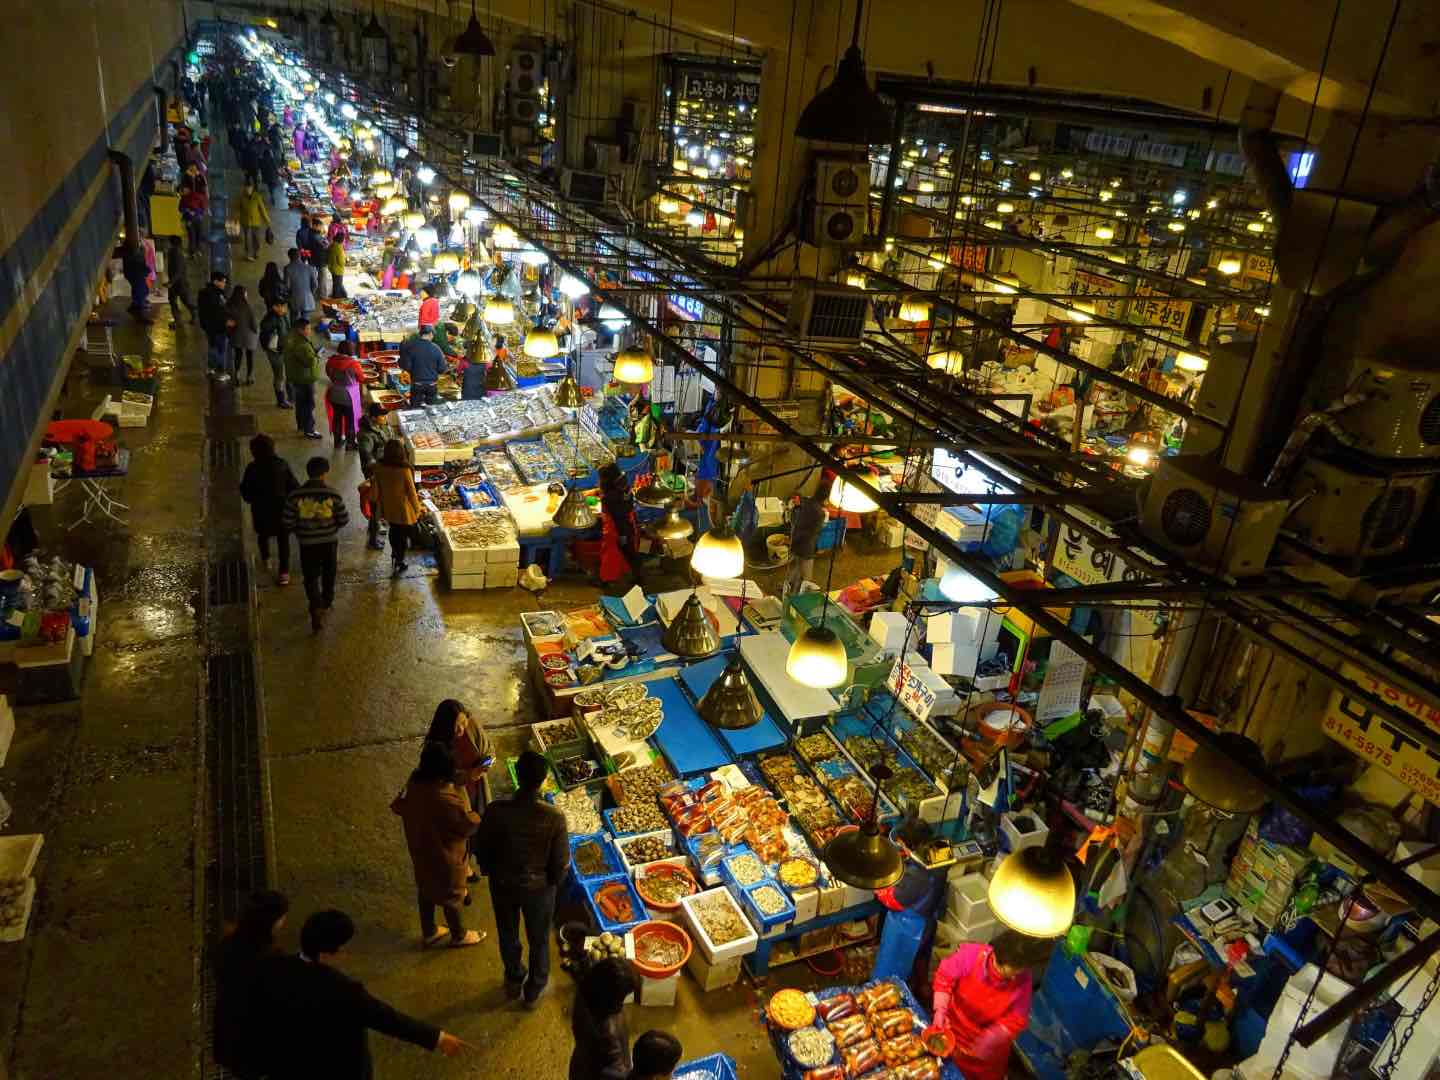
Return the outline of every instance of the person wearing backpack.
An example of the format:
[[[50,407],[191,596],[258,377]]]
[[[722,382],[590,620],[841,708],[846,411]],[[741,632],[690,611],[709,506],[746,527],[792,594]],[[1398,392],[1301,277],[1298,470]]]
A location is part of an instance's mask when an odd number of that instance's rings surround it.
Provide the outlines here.
[[[283,521],[283,512],[287,496],[300,486],[288,464],[276,453],[273,438],[262,433],[253,437],[250,442],[252,461],[247,466],[240,485],[241,497],[250,505],[261,561],[268,564],[270,539],[275,538],[277,546],[277,583],[282,586],[289,584],[291,547],[289,533]]]
[[[278,296],[271,300],[268,311],[260,323],[259,339],[270,365],[277,408],[289,409],[293,404],[286,374],[283,352],[285,341],[291,327],[287,303],[284,298]]]

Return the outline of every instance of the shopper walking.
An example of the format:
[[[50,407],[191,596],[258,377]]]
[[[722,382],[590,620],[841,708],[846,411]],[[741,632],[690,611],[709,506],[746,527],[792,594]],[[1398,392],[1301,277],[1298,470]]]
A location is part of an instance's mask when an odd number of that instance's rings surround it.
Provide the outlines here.
[[[236,385],[251,385],[254,381],[254,355],[260,343],[257,319],[254,310],[249,303],[247,290],[242,284],[233,288],[227,307],[228,318],[231,325],[230,332]]]
[[[819,534],[828,517],[824,504],[825,491],[818,487],[808,494],[802,494],[791,515],[790,555],[791,563],[785,587],[785,596],[799,592],[804,581],[812,579],[815,557]]]
[[[255,1017],[255,990],[264,962],[280,954],[276,935],[283,926],[289,909],[289,900],[279,892],[264,890],[254,893],[248,898],[236,924],[220,942],[214,953],[216,990],[217,994],[213,1017],[215,1061],[243,1080],[256,1080],[263,1075],[263,1036]]]
[[[285,372],[295,410],[297,430],[309,438],[319,440],[322,436],[316,429],[316,385],[322,374],[319,357],[310,339],[311,328],[307,318],[295,319],[285,340],[283,351]]]
[[[259,325],[259,338],[261,346],[264,350],[272,372],[272,382],[277,408],[290,408],[289,387],[286,374],[283,352],[291,327],[286,300],[281,297],[269,301],[269,309]]]
[[[548,770],[545,758],[527,749],[516,762],[517,792],[511,797],[488,805],[475,844],[477,863],[488,874],[508,997],[523,998],[524,1007],[533,1009],[547,987],[550,967],[549,936],[555,908],[556,890],[565,875],[569,857],[568,836],[563,815],[539,796]],[[524,960],[519,933],[523,915],[529,952],[528,968]],[[576,1077],[573,1059],[571,1077]]]
[[[266,1076],[271,1080],[373,1080],[374,1070],[367,1034],[372,1030],[454,1058],[467,1044],[436,1026],[407,1015],[371,995],[360,982],[342,973],[337,967],[355,933],[354,921],[343,912],[331,910],[313,913],[302,927],[300,954],[275,958],[263,965],[257,988],[258,1014],[265,1037]]]
[[[271,218],[263,196],[258,190],[254,179],[247,176],[237,203],[236,214],[243,231],[245,256],[247,261],[257,261],[263,235],[271,227]]]
[[[343,234],[331,241],[327,250],[327,264],[331,280],[330,297],[336,299],[346,299],[348,295],[344,286],[344,276],[346,264],[346,252]]]
[[[267,308],[273,306],[277,299],[288,301],[289,293],[277,263],[269,261],[257,286],[257,291],[263,300]]]
[[[356,442],[359,453],[362,475],[370,486],[370,514],[367,529],[367,546],[374,550],[383,550],[380,534],[383,516],[374,493],[373,474],[384,453],[384,449],[391,436],[386,422],[387,412],[380,404],[372,404],[361,422]]]
[[[374,468],[372,479],[375,503],[388,525],[392,556],[392,572],[394,576],[402,575],[408,566],[405,560],[407,549],[414,539],[415,526],[421,515],[422,509],[414,482],[412,465],[408,462],[404,444],[398,440],[392,439],[386,443],[381,461]]]
[[[464,792],[454,781],[454,760],[447,746],[427,741],[422,750],[419,766],[413,771],[404,789],[391,804],[391,810],[402,818],[416,884],[423,946],[434,946],[445,938],[447,932],[436,929],[435,906],[443,910],[452,949],[482,943],[485,934],[464,928],[460,905],[467,899],[468,841],[482,819],[471,810]]]
[[[325,370],[330,383],[326,391],[326,408],[336,451],[344,445],[351,450],[356,449],[356,437],[362,405],[360,393],[362,370],[354,355],[354,346],[345,340],[327,362]]]
[[[198,316],[201,327],[206,334],[208,346],[208,366],[211,374],[221,379],[228,378],[229,358],[229,342],[228,331],[230,321],[226,291],[229,277],[222,271],[212,271],[210,283],[200,291],[198,299]]]
[[[628,1031],[623,1012],[625,1000],[638,989],[638,979],[626,961],[610,956],[595,963],[580,981],[572,1012],[572,1032],[575,1044],[569,1064],[568,1080],[627,1080],[631,1065]]]
[[[282,587],[290,582],[290,536],[283,519],[286,500],[300,486],[289,465],[276,453],[274,443],[270,436],[260,433],[249,441],[252,460],[247,466],[240,485],[241,496],[250,506],[261,562],[268,565],[270,540],[275,540],[277,548],[277,581]]]
[[[171,237],[168,243],[165,260],[168,297],[172,318],[170,328],[175,330],[182,321],[181,304],[190,312],[190,323],[194,326],[198,321],[195,296],[192,289],[188,262],[180,237]]]
[[[284,284],[288,292],[291,315],[297,318],[307,318],[315,310],[316,304],[315,297],[318,284],[318,276],[314,267],[301,259],[299,249],[293,248],[288,251],[288,261],[283,273]]]
[[[325,458],[316,456],[307,461],[307,482],[288,494],[282,514],[283,529],[295,536],[300,548],[300,560],[313,631],[317,632],[323,627],[325,615],[333,605],[335,583],[338,565],[338,536],[349,520],[343,497],[325,483],[330,465]]]
[[[150,270],[143,245],[138,241],[133,244],[128,244],[122,248],[122,272],[130,288],[131,302],[128,311],[138,322],[147,323],[151,321],[148,314],[148,305]]]
[[[434,331],[432,326],[422,326],[417,335],[406,340],[399,351],[399,366],[411,376],[410,406],[417,408],[426,405],[435,404],[438,398],[437,385],[440,375],[446,371],[446,360],[444,354],[433,342]]]
[[[457,699],[446,699],[437,706],[427,733],[426,742],[437,742],[449,748],[455,763],[455,782],[466,791],[472,810],[484,814],[482,779],[494,762],[493,748],[483,728],[472,719],[470,709]],[[473,882],[479,879],[473,872],[468,879]]]

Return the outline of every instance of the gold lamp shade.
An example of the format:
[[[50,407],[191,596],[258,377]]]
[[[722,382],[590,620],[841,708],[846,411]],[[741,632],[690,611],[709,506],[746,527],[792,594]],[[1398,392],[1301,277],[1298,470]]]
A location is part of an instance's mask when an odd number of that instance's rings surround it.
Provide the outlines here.
[[[1229,813],[1251,813],[1259,810],[1266,801],[1266,789],[1245,771],[1236,768],[1234,762],[1241,761],[1255,768],[1264,769],[1265,764],[1262,753],[1256,743],[1237,732],[1223,732],[1216,736],[1223,748],[1213,750],[1209,745],[1198,744],[1182,769],[1182,782],[1193,797],[1211,807]]]
[[[615,360],[613,377],[618,382],[629,384],[642,384],[650,382],[653,377],[653,358],[646,350],[632,347],[623,349],[618,353]]]
[[[653,527],[653,531],[658,538],[669,541],[689,539],[695,529],[690,522],[681,514],[681,505],[680,500],[675,500],[670,506],[669,510],[665,517]]]
[[[1074,880],[1059,854],[1046,848],[1031,847],[1009,855],[1000,864],[988,886],[988,902],[997,919],[1007,927],[1021,934],[1042,938],[1059,937],[1067,932],[1073,921],[1076,894]]]
[[[922,297],[910,296],[903,301],[899,310],[899,317],[901,321],[917,323],[925,321],[930,318],[931,311],[929,302]]]
[[[546,359],[556,356],[561,350],[555,333],[551,330],[542,328],[530,331],[526,336],[523,345],[523,350],[526,355],[538,359]]]
[[[407,229],[412,231],[420,229],[426,224],[426,216],[422,211],[416,210],[411,210],[401,214],[401,223]]]
[[[877,505],[871,497],[854,482],[843,475],[837,475],[832,485],[828,502],[841,510],[850,513],[868,513],[877,510]]]
[[[498,357],[493,359],[487,368],[484,383],[484,387],[487,392],[505,392],[517,389],[517,383],[506,365]]]
[[[492,325],[508,325],[514,322],[515,316],[514,304],[509,300],[501,297],[492,297],[487,300],[483,309],[483,319]]]
[[[470,205],[471,200],[469,195],[464,192],[456,190],[451,192],[448,197],[448,206],[452,214],[459,214],[466,210]]]
[[[595,524],[596,518],[587,501],[578,489],[570,488],[554,514],[554,524],[563,528],[581,530],[590,528]]]
[[[382,214],[386,216],[393,216],[404,212],[408,208],[408,203],[401,197],[393,195],[386,199],[381,209]]]
[[[736,578],[743,574],[745,561],[743,543],[726,523],[721,523],[700,537],[691,554],[691,567],[697,573],[703,576],[718,578]]]
[[[946,349],[932,354],[927,359],[927,367],[938,370],[948,375],[957,375],[962,373],[964,369],[965,358],[960,351],[953,349]]]
[[[665,648],[678,657],[704,657],[714,653],[719,647],[719,638],[696,594],[693,591],[680,612],[666,629],[662,639]]]
[[[825,846],[822,853],[823,860],[833,876],[846,884],[859,889],[876,890],[886,888],[898,882],[904,874],[904,863],[902,854],[889,839],[881,834],[878,824],[873,819],[860,828],[843,832],[831,839]]]
[[[809,628],[794,641],[787,656],[786,673],[797,682],[814,688],[829,689],[843,685],[848,677],[848,658],[844,644],[832,630],[823,626]]]
[[[571,409],[580,407],[583,401],[578,384],[573,376],[567,373],[557,385],[555,392],[555,402],[558,407]]]
[[[460,258],[454,251],[443,251],[436,254],[433,259],[432,266],[435,272],[443,274],[453,273],[460,269]]]
[[[738,653],[732,652],[725,668],[700,701],[698,708],[699,715],[712,727],[729,730],[741,730],[758,724],[764,712],[742,666]]]

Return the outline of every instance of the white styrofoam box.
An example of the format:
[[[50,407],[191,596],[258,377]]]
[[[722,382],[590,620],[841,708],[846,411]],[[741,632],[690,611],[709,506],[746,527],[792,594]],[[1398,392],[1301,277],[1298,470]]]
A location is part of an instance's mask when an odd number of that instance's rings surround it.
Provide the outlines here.
[[[1312,987],[1316,988],[1308,1016],[1314,1016],[1326,1010],[1352,989],[1351,985],[1331,974],[1326,973],[1316,987],[1318,968],[1312,964],[1307,964],[1289,979],[1267,1022],[1266,1031],[1257,1055],[1249,1061],[1267,1062],[1269,1067],[1263,1074],[1268,1077],[1287,1046]],[[1297,1077],[1329,1078],[1352,1025],[1347,1019],[1308,1048],[1295,1043],[1289,1046],[1288,1066]]]
[[[943,612],[925,617],[925,640],[933,645],[969,639],[962,637],[963,629],[958,625],[960,612]]]
[[[484,573],[487,561],[486,554],[487,549],[481,548],[456,547],[451,541],[450,534],[447,532],[442,534],[443,538],[442,550],[449,566],[458,571]]]
[[[513,565],[518,567],[519,553],[519,547],[518,540],[507,544],[495,546],[483,549],[487,564]]]
[[[686,925],[699,949],[712,964],[739,958],[755,951],[758,947],[759,937],[739,904],[726,887],[719,886],[681,899],[681,903]],[[746,933],[735,940],[722,945],[713,944],[695,912],[694,905],[698,902],[705,902],[718,896],[732,907],[742,926],[746,928]]]
[[[1002,849],[1012,853],[1030,847],[1043,847],[1048,836],[1048,828],[1038,816],[1030,811],[1002,813],[1000,820],[1000,831],[1003,838]]]
[[[450,569],[447,574],[449,588],[453,590],[484,590],[487,586],[487,576],[483,567],[477,570],[470,570]]]
[[[900,649],[904,647],[909,628],[906,616],[902,612],[882,611],[873,612],[869,625],[869,635],[884,649]]]
[[[878,543],[882,548],[891,549],[900,547],[904,538],[905,528],[902,522],[892,520],[886,522],[879,526],[876,534]]]
[[[492,563],[485,566],[486,588],[500,588],[513,586],[518,583],[519,571],[518,566],[513,564],[507,565],[499,565]]]
[[[956,643],[940,643],[932,646],[931,665],[932,670],[941,675],[961,675],[968,678],[974,674],[980,661],[979,647]]]
[[[15,732],[14,716],[5,695],[0,694],[0,766],[4,765]]]
[[[798,889],[786,887],[796,910],[794,924],[802,924],[817,918],[819,910],[820,891],[817,886],[811,886]]]
[[[874,891],[855,887],[847,884],[842,884],[843,894],[842,909],[856,906],[874,900]]]
[[[691,975],[701,987],[702,991],[709,991],[733,985],[740,978],[741,960],[739,956],[719,962],[711,962],[699,950],[694,950],[686,966]]]
[[[775,497],[760,497],[755,500],[755,506],[757,514],[757,523],[759,527],[767,527],[777,525],[783,521],[784,513],[784,505],[780,499]]]
[[[666,828],[625,837],[615,843],[617,853],[625,870],[633,875],[636,868],[650,864],[632,862],[627,858],[621,843],[644,837],[654,837],[665,842],[672,855],[654,862],[671,862],[676,856],[676,847],[673,830]],[[688,857],[679,853],[679,865],[685,865]]]
[[[665,979],[657,979],[641,976],[639,981],[638,1004],[642,1006],[672,1006],[675,1002],[680,974],[678,972]]]
[[[991,918],[988,896],[988,882],[981,874],[973,873],[947,882],[948,896],[947,910],[954,921],[964,924],[980,923]]]
[[[1003,930],[1003,926],[994,917],[979,919],[973,922],[957,920],[951,920],[955,931],[962,942],[969,942],[988,943]]]
[[[827,885],[822,885],[819,889],[818,915],[825,916],[836,914],[844,907],[845,892],[847,887],[837,881],[832,881]]]

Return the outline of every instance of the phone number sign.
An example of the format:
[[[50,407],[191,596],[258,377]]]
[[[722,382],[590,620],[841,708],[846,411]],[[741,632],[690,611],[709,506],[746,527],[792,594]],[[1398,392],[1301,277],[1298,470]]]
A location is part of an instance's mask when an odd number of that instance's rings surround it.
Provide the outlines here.
[[[1333,692],[1322,725],[1325,734],[1355,754],[1381,767],[1428,801],[1440,805],[1440,756],[1382,716],[1371,711],[1367,705],[1337,690]],[[1429,730],[1440,733],[1440,706],[1376,679],[1352,665],[1342,664],[1342,674],[1374,696],[1408,713]]]

